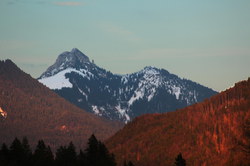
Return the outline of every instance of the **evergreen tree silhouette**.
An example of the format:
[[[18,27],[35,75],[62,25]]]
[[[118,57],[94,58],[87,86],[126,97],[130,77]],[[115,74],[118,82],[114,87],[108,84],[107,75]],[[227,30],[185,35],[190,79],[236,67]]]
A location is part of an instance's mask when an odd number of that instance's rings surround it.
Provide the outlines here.
[[[127,163],[125,159],[123,166],[134,166],[134,164],[130,161]]]
[[[49,146],[46,146],[43,140],[39,140],[33,155],[30,147],[27,138],[23,138],[22,142],[17,138],[15,138],[11,145],[9,150],[7,145],[3,144],[0,150],[0,165],[7,166],[116,166],[114,155],[109,153],[109,152],[105,145],[100,141],[99,142],[93,134],[89,139],[88,143],[88,147],[86,148],[85,153],[81,150],[79,154],[77,154],[74,145],[71,141],[68,146],[62,146],[56,150],[56,155],[55,160],[52,152]],[[127,165],[125,161],[125,166],[134,166],[130,161]]]
[[[103,143],[99,141],[99,158],[100,164],[101,162],[103,166],[114,166],[116,165],[115,160],[113,154],[109,154],[109,153],[106,147]]]
[[[30,146],[28,142],[28,140],[25,136],[22,141],[23,156],[23,164],[26,166],[30,166],[31,164],[32,152]]]
[[[98,166],[98,163],[97,158],[99,157],[98,150],[98,146],[99,142],[98,141],[94,135],[90,135],[92,136],[88,139],[88,146],[86,150],[85,149],[87,160],[87,164],[93,166]]]
[[[134,166],[134,165],[130,160],[128,163],[128,166]]]
[[[74,144],[71,142],[70,142],[67,149],[67,152],[68,156],[67,154],[68,158],[67,156],[69,162],[71,162],[71,165],[76,165],[77,156]]]
[[[87,161],[87,165],[94,166],[116,166],[115,160],[113,155],[109,153],[106,147],[102,142],[98,141],[94,135],[91,135],[91,136],[88,141],[88,146],[86,150],[85,149]]]
[[[54,162],[54,157],[52,152],[49,146],[47,147],[44,142],[43,140],[39,140],[33,155],[33,165],[36,166],[52,166]]]
[[[175,163],[176,166],[186,166],[186,163],[185,158],[184,160],[181,153],[179,154],[178,155],[175,160],[176,160]]]
[[[77,157],[77,166],[87,166],[87,160],[86,156],[82,150],[81,149]]]
[[[10,165],[25,166],[25,162],[23,161],[24,157],[24,152],[22,144],[18,138],[15,138],[10,147],[10,157],[9,155],[10,159],[9,157],[10,161]]]
[[[57,149],[56,154],[55,161],[57,166],[61,166],[59,165],[63,166],[67,166],[67,162],[66,164],[65,160],[67,156],[67,152],[66,154],[67,150],[66,146],[61,146]]]
[[[1,147],[0,154],[0,165],[8,165],[9,161],[9,150],[6,144],[4,142]]]
[[[75,147],[72,142],[71,142],[68,147],[64,146],[62,146],[58,149],[56,153],[56,157],[55,161],[57,166],[72,166],[76,165],[76,161],[77,157],[75,150]]]

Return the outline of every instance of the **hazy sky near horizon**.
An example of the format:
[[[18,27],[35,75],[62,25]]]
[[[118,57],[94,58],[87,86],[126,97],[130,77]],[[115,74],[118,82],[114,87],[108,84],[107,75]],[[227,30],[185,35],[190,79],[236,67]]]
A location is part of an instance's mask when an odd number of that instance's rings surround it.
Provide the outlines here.
[[[211,0],[207,1],[193,0],[96,0],[0,0],[0,59],[11,59],[22,69],[36,78],[50,66],[54,63],[58,55],[75,47],[79,49],[98,65],[114,73],[121,74],[136,72],[147,66],[152,66],[163,68],[176,75],[195,81],[218,91],[224,90],[239,81],[250,77],[250,0]]]

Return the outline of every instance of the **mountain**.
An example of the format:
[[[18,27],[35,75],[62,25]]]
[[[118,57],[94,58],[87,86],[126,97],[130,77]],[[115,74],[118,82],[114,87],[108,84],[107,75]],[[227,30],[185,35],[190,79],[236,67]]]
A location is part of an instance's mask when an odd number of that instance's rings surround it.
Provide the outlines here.
[[[117,120],[127,122],[140,115],[148,113],[160,113],[170,111],[172,111],[203,100],[217,93],[213,90],[186,79],[182,79],[175,75],[170,73],[166,70],[153,67],[146,67],[142,70],[135,73],[124,75],[120,75],[114,74],[99,67],[88,59],[89,58],[77,49],[75,48],[69,52],[65,52],[59,55],[55,63],[51,66],[40,76],[38,80],[64,98],[77,106],[95,114],[113,120]]]
[[[106,139],[115,133],[122,126],[121,123],[115,122],[111,122],[106,119],[97,116],[80,109],[59,96],[48,88],[41,84],[35,79],[21,70],[10,60],[0,61],[0,138],[0,143],[5,142],[9,144],[16,137],[21,139],[26,135],[33,148],[37,143],[39,139],[42,139],[54,149],[61,145],[67,144],[72,140],[77,147],[84,147],[89,137],[94,133],[98,138],[102,140]]]
[[[109,149],[114,153],[119,164],[121,164],[126,160],[132,160],[136,166],[159,166],[174,165],[175,159],[180,152],[186,161],[187,165],[198,166],[202,165],[207,166],[213,165],[220,166],[224,165],[227,166],[249,166],[250,164],[250,79],[237,83],[234,87],[227,90],[200,103],[173,112],[158,114],[145,115],[136,118],[113,136],[106,143]]]

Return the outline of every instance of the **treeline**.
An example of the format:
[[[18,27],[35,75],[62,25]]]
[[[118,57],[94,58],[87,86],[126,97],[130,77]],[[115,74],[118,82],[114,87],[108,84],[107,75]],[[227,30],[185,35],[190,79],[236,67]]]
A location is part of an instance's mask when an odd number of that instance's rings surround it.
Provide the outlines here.
[[[99,142],[93,134],[88,140],[88,146],[84,151],[80,150],[78,154],[74,145],[71,141],[68,146],[60,146],[56,151],[55,156],[50,147],[45,144],[43,140],[39,140],[37,145],[33,153],[28,142],[27,138],[25,138],[21,141],[16,137],[9,147],[3,142],[0,152],[0,165],[7,166],[116,166],[114,155],[109,152],[104,144],[100,140]],[[133,163],[129,161],[128,163],[124,161],[124,166],[133,166]]]

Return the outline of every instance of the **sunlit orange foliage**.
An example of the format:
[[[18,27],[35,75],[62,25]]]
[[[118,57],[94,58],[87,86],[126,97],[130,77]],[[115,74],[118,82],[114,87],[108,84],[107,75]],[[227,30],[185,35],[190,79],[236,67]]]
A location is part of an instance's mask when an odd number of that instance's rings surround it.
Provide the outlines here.
[[[124,160],[130,160],[138,166],[164,166],[173,165],[177,155],[181,152],[188,165],[204,166],[217,165],[224,165],[228,166],[233,165],[250,165],[250,79],[237,83],[234,88],[231,88],[202,102],[171,113],[145,115],[137,118],[126,126],[112,137],[106,143],[109,148],[115,155],[120,166]]]

